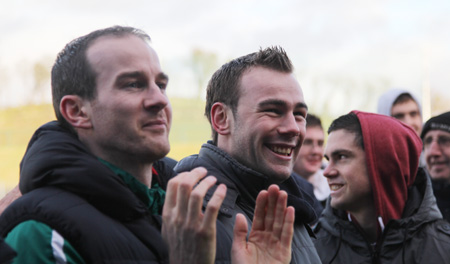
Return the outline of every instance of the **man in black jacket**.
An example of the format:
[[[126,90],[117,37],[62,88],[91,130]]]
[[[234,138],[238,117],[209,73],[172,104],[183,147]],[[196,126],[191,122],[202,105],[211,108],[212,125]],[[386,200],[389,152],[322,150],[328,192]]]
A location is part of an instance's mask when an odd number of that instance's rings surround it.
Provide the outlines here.
[[[307,109],[300,86],[293,74],[293,66],[285,51],[278,47],[272,47],[232,60],[215,72],[208,84],[205,114],[211,124],[212,132],[212,140],[202,146],[200,153],[181,160],[174,169],[178,172],[188,171],[198,166],[206,167],[209,174],[215,175],[220,183],[227,185],[227,194],[219,213],[219,222],[223,224],[229,237],[233,235],[234,219],[246,219],[248,224],[252,225],[253,212],[257,194],[272,184],[277,184],[289,194],[288,204],[295,208],[296,216],[295,231],[292,248],[292,263],[316,263],[320,262],[310,237],[308,223],[314,220],[316,216],[312,207],[312,199],[300,189],[291,175],[294,163],[305,135]],[[212,196],[212,189],[206,196],[205,203]]]

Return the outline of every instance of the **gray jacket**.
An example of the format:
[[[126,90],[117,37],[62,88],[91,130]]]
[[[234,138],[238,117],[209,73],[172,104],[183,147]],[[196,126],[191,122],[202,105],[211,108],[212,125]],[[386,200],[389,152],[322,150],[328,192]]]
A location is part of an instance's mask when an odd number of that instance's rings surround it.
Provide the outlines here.
[[[343,211],[336,210],[331,208],[328,199],[326,207],[314,231],[317,237],[314,243],[323,263],[446,263],[450,263],[450,224],[444,220],[437,207],[435,198],[432,191],[430,178],[420,169],[414,183],[408,191],[408,199],[404,210],[402,219],[392,220],[386,225],[380,242],[373,248],[366,239],[364,235],[354,223],[347,220],[347,214]]]
[[[256,198],[260,191],[268,188],[270,184],[267,176],[261,174],[245,166],[238,162],[226,153],[211,143],[208,143],[203,145],[198,155],[193,155],[181,160],[174,169],[178,172],[188,171],[199,166],[205,167],[208,171],[208,175],[214,175],[218,180],[216,184],[224,183],[227,187],[227,195],[220,209],[218,219],[217,236],[218,250],[216,256],[216,263],[228,263],[229,257],[231,250],[231,244],[236,213],[241,213],[246,216],[249,228],[251,228]],[[313,235],[307,223],[316,217],[312,204],[312,199],[299,189],[293,178],[289,178],[286,182],[280,185],[280,189],[286,190],[288,194],[288,204],[293,206],[296,210],[296,222],[294,228],[294,236],[292,246],[292,259],[291,263],[321,263],[311,239],[309,235]],[[213,187],[207,194],[204,203],[206,204],[211,197],[215,189]]]

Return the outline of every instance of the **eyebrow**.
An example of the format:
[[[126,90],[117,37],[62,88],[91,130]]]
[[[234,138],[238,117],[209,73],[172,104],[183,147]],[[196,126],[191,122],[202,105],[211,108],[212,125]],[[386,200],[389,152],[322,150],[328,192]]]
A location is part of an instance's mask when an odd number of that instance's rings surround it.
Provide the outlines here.
[[[158,74],[157,77],[158,78],[163,80],[168,81],[169,79],[168,75],[162,72]]]
[[[126,72],[119,75],[116,79],[116,81],[120,81],[124,79],[131,78],[140,78],[146,75],[145,74],[145,73],[141,71],[134,71],[132,72]],[[159,79],[161,79],[167,81],[169,80],[169,76],[162,72],[157,75],[158,80]]]
[[[265,100],[259,103],[258,106],[260,108],[264,108],[264,107],[273,105],[280,106],[286,106],[287,104],[285,101],[276,99],[267,99],[269,100]],[[304,108],[307,110],[308,108],[306,104],[302,102],[300,102],[295,105],[295,108]]]

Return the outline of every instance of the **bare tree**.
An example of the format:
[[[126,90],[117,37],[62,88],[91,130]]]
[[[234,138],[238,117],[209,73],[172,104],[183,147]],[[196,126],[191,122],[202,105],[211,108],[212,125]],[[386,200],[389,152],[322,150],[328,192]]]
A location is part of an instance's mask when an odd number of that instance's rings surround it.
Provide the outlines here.
[[[198,98],[202,97],[203,92],[206,88],[207,83],[210,78],[214,72],[217,68],[218,61],[216,53],[205,51],[199,48],[192,49],[189,65],[194,73],[194,77],[197,83],[197,94]]]

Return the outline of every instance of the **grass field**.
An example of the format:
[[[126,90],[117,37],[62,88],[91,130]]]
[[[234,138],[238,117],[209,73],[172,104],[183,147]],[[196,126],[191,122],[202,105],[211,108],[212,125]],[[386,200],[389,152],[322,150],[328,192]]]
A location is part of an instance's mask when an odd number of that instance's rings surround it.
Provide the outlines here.
[[[27,146],[29,140],[36,129],[43,124],[47,122],[55,119],[52,106],[48,104],[42,105],[32,105],[21,107],[4,109],[0,110],[0,198],[17,184],[19,179],[19,165]],[[173,110],[173,118],[172,127],[170,135],[171,150],[168,156],[178,160],[188,155],[197,153],[204,142],[210,138],[210,126],[203,114],[204,108],[204,101],[197,99],[171,98]]]

